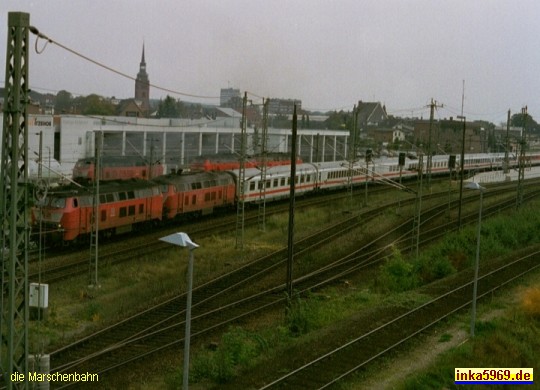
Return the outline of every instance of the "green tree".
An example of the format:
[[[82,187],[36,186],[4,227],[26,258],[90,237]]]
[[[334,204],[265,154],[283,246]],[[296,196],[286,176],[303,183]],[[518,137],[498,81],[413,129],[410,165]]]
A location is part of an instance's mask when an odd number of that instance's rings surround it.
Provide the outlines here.
[[[511,126],[521,128],[525,125],[527,131],[532,132],[540,132],[540,125],[533,119],[531,115],[527,114],[526,116],[520,113],[517,113],[512,115],[510,123],[511,123]]]
[[[348,112],[342,110],[338,112],[336,111],[328,113],[329,117],[325,122],[327,128],[331,130],[344,130],[349,129],[352,125],[352,113]]]
[[[115,107],[109,100],[102,97],[96,94],[92,94],[83,98],[81,102],[81,113],[84,115],[114,115],[115,111]]]
[[[59,114],[72,112],[73,102],[73,98],[71,93],[67,91],[63,90],[62,90],[57,93],[55,100],[55,104],[54,109],[55,109],[55,113]]]
[[[157,115],[158,118],[179,118],[181,115],[181,108],[178,103],[175,99],[168,95],[167,95],[165,99],[160,101],[158,106]]]

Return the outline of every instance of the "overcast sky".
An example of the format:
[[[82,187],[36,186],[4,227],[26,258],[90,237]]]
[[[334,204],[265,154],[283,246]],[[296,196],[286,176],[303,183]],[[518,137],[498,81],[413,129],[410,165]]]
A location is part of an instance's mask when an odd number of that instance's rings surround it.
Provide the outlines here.
[[[497,124],[505,122],[508,108],[517,113],[526,105],[534,118],[540,121],[540,2],[536,0],[233,0],[35,0],[1,0],[0,7],[3,20],[0,24],[0,61],[4,80],[8,11],[30,12],[30,23],[55,41],[134,78],[139,70],[143,41],[145,45],[147,69],[151,84],[187,94],[215,97],[211,99],[196,99],[151,88],[151,98],[160,98],[169,94],[179,99],[217,104],[220,90],[229,86],[251,93],[255,103],[260,102],[257,96],[301,99],[303,107],[309,109],[351,109],[357,101],[378,101],[385,104],[389,113],[404,116],[430,116],[426,106],[432,98],[445,107],[437,109],[436,118],[460,115],[463,85],[465,79],[464,111],[467,118],[489,120]],[[92,93],[120,98],[134,97],[134,82],[90,63],[51,43],[39,55],[34,50],[36,36],[30,35],[30,86],[38,91],[55,93],[60,90],[86,95]],[[38,49],[43,48],[44,41],[38,40]]]

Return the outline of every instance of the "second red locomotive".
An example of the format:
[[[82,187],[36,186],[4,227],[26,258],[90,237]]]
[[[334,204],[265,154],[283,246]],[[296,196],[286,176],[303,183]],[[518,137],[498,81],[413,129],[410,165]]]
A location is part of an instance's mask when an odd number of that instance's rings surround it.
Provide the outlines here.
[[[147,180],[151,178],[163,175],[163,166],[159,164],[151,164],[140,156],[101,156],[100,180],[116,180],[139,179]],[[94,180],[95,162],[95,158],[89,157],[90,158],[81,159],[77,161],[73,170],[73,180],[80,182],[91,182]]]

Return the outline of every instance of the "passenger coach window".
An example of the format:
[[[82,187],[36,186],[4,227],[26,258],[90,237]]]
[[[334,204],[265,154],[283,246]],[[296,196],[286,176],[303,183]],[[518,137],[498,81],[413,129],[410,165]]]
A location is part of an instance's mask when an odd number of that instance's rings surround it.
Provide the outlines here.
[[[251,181],[253,182],[250,182],[250,191],[254,191],[255,189],[255,182]]]

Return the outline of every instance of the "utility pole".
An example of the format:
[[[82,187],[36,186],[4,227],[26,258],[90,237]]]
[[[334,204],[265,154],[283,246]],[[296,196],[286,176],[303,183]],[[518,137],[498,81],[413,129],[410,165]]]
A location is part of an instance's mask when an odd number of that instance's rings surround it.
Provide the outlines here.
[[[260,170],[261,168],[260,194],[259,205],[258,222],[259,230],[265,231],[265,217],[266,195],[266,184],[267,162],[267,149],[268,127],[268,117],[269,99],[263,100],[262,134],[261,145],[261,163]]]
[[[8,18],[5,83],[0,188],[2,195],[0,199],[1,226],[0,247],[2,291],[0,305],[1,309],[0,326],[0,364],[5,385],[9,390],[28,388],[28,323],[29,319],[28,298],[29,291],[28,280],[28,262],[29,224],[28,207],[29,203],[28,186],[28,113],[27,109],[29,80],[28,75],[29,20],[30,14],[19,12],[9,12]],[[11,374],[23,374],[22,381],[13,381]]]
[[[525,162],[526,157],[527,137],[527,131],[526,127],[527,117],[527,105],[521,111],[523,118],[523,124],[521,137],[520,144],[520,153],[518,159],[518,179],[517,192],[516,207],[519,208],[523,202],[523,194]]]
[[[294,223],[295,201],[296,164],[297,125],[297,120],[296,105],[295,103],[293,114],[291,148],[291,165],[290,188],[289,211],[288,238],[288,246],[287,269],[286,282],[288,298],[290,303],[292,299],[293,287],[293,268],[294,246]]]
[[[504,164],[503,171],[504,175],[509,173],[509,131],[510,127],[511,113],[510,108],[508,111],[507,122],[507,126],[506,135]]]
[[[357,115],[357,107],[358,106],[354,105],[353,112],[353,122],[350,129],[348,151],[348,160],[349,166],[348,170],[349,192],[350,192],[349,201],[350,205],[349,206],[350,211],[352,212],[353,204],[353,169],[356,156],[356,147],[357,125],[356,121]]]
[[[100,198],[101,162],[101,154],[103,138],[103,131],[94,132],[95,153],[94,151],[94,171],[93,194],[93,204],[91,222],[90,248],[89,269],[89,276],[88,283],[89,287],[98,288],[99,286],[98,278],[99,240],[99,224],[100,212],[99,214]]]
[[[464,158],[465,146],[466,124],[466,116],[458,116],[457,118],[463,120],[462,139],[462,144],[460,160],[460,192],[459,196],[458,217],[458,229],[461,230],[461,225],[462,219],[461,221],[462,207],[463,188],[464,174]]]
[[[412,234],[413,242],[416,237],[414,248],[415,246],[416,259],[418,259],[419,253],[420,228],[421,210],[422,195],[423,185],[423,153],[418,154],[418,188],[416,194],[415,209],[415,213],[413,221],[413,230]]]
[[[240,249],[243,250],[245,215],[244,217],[245,207],[245,168],[246,154],[247,132],[247,115],[246,111],[247,107],[247,92],[245,92],[243,100],[243,105],[241,126],[240,143],[239,170],[237,186],[237,208],[236,231],[236,249]]]
[[[428,188],[431,188],[431,182],[432,160],[433,153],[432,148],[432,136],[434,116],[434,112],[435,108],[443,107],[443,105],[438,105],[436,101],[435,102],[432,97],[429,107],[430,107],[430,122],[429,129],[428,140],[427,170]]]

